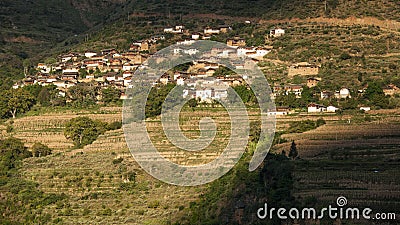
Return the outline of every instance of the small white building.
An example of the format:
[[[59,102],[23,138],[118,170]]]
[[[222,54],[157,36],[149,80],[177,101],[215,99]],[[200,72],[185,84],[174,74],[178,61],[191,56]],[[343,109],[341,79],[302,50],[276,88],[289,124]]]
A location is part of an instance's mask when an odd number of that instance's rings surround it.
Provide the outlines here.
[[[313,103],[312,103],[308,105],[308,113],[317,113],[326,112],[327,110],[327,108],[325,106]]]
[[[332,112],[334,113],[339,109],[334,106],[328,106],[326,112]]]
[[[270,36],[273,37],[280,37],[284,35],[285,34],[285,30],[283,29],[277,28],[279,29],[274,29],[270,30]]]
[[[191,45],[195,43],[195,40],[182,40],[184,41],[179,41],[175,44],[180,45]]]
[[[351,98],[350,91],[350,90],[346,88],[342,88],[341,90],[336,92],[335,95],[336,98],[340,98],[343,99],[347,98]]]
[[[186,85],[185,84],[185,79],[182,77],[178,77],[176,80],[177,85],[182,86]]]
[[[208,27],[204,29],[204,35],[215,35],[220,34],[220,29],[214,29],[212,28]]]
[[[199,33],[195,33],[191,35],[191,38],[194,40],[199,40],[200,38],[200,34]]]
[[[363,111],[367,112],[371,110],[371,108],[369,107],[360,107],[360,110]]]
[[[97,53],[96,52],[88,51],[89,52],[85,52],[85,54],[84,54],[86,58],[91,58],[97,55]]]

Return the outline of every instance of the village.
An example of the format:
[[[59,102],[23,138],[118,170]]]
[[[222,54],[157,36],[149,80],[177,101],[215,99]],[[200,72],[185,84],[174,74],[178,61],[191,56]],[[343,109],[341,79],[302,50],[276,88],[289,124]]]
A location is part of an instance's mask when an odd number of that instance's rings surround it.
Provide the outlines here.
[[[176,46],[190,45],[199,40],[208,40],[213,36],[233,31],[230,26],[206,27],[202,33],[195,32],[191,33],[182,25],[165,28],[162,34],[143,40],[133,42],[128,50],[121,52],[114,48],[98,51],[72,52],[58,56],[56,64],[39,63],[36,69],[37,73],[33,76],[26,75],[23,80],[14,84],[13,88],[17,89],[24,86],[37,84],[43,86],[55,85],[61,97],[65,97],[68,103],[68,90],[72,87],[82,84],[91,84],[102,89],[112,87],[121,91],[120,99],[126,99],[125,88],[132,88],[132,81],[136,70],[144,65],[147,59],[157,52],[158,43],[166,39],[165,34],[181,35],[190,36],[190,39],[183,39],[176,42]],[[205,61],[194,61],[187,70],[175,70],[170,73],[166,73],[153,85],[162,84],[172,84],[184,86],[185,88],[182,94],[184,98],[194,98],[202,102],[206,102],[226,98],[228,94],[227,90],[229,86],[233,87],[247,84],[241,76],[234,74],[222,74],[218,72],[223,66],[219,64]],[[298,76],[307,77],[307,83],[275,85],[271,88],[273,92],[272,99],[282,95],[294,94],[296,98],[301,98],[304,87],[315,88],[321,80],[318,76],[321,65],[311,64],[307,62],[299,62],[288,67],[288,78]],[[217,53],[228,56],[232,54],[236,56],[249,58],[255,63],[263,61],[265,56],[272,51],[273,46],[246,46],[246,40],[237,36],[226,39],[226,44],[235,50],[227,50]],[[323,90],[318,97],[322,100],[331,98],[340,99],[352,99],[351,90],[343,86],[340,90]],[[335,113],[341,109],[331,105],[325,105],[309,102],[307,109],[307,113]],[[198,49],[188,49],[176,47],[172,50],[174,55],[186,54],[193,55],[198,54]],[[294,109],[287,107],[277,107],[276,112],[269,112],[274,115],[283,116],[293,113]],[[285,29],[271,29],[267,37],[274,38],[285,36]],[[384,89],[385,95],[391,95],[400,93],[399,87],[392,85]],[[238,63],[233,66],[238,70],[246,68],[245,63]],[[371,107],[359,107],[360,110],[369,111]],[[98,93],[97,99],[100,103],[103,97]],[[356,90],[355,93],[361,94],[366,90]]]

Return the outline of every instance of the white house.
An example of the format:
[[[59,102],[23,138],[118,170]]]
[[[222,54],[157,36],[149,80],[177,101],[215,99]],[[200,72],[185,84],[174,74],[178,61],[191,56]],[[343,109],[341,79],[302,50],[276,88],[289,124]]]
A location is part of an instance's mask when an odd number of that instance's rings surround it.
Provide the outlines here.
[[[220,34],[220,29],[215,29],[208,27],[204,29],[204,34],[207,35],[213,35]]]
[[[279,29],[276,29],[270,30],[270,36],[273,37],[279,37],[284,35],[285,34],[285,30],[283,29],[277,28]]]
[[[184,29],[184,26],[182,25],[178,25],[180,26],[176,26],[172,28],[166,28],[164,29],[164,33],[172,33],[176,34],[183,33]]]
[[[122,70],[125,71],[131,71],[136,69],[137,67],[138,66],[131,63],[128,63],[128,62],[124,64]]]
[[[182,40],[184,41],[179,41],[175,44],[180,45],[191,45],[195,43],[195,40]]]
[[[164,33],[174,33],[175,29],[174,31],[174,28],[164,28]]]
[[[132,83],[132,77],[125,77],[124,80],[124,86],[127,87]]]
[[[342,88],[341,90],[336,92],[335,95],[336,98],[340,98],[344,99],[347,98],[351,98],[350,91],[350,90],[346,88]]]
[[[85,52],[85,54],[84,54],[86,58],[91,58],[97,55],[97,53],[96,52],[88,51],[89,52]]]
[[[312,103],[308,105],[308,113],[317,113],[326,112],[327,110],[327,108],[325,106],[313,103]]]
[[[186,85],[185,84],[185,79],[182,77],[178,77],[176,80],[177,85],[182,86]]]
[[[326,112],[333,112],[333,113],[337,111],[339,109],[334,106],[328,106]]]
[[[197,40],[200,39],[200,34],[199,33],[195,33],[191,35],[191,37],[193,40]]]
[[[38,70],[43,73],[50,73],[50,72],[52,68],[52,67],[47,65],[43,63],[39,63],[37,67]]]
[[[360,107],[361,112],[362,111],[366,111],[365,112],[372,110],[371,109],[370,107]]]

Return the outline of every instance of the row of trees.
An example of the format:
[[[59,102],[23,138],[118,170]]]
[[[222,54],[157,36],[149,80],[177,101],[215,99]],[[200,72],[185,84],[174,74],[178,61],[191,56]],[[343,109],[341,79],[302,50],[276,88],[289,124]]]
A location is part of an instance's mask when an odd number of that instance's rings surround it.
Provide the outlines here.
[[[22,87],[22,88],[0,91],[0,118],[14,118],[18,115],[28,112],[34,105],[38,105],[44,107],[66,106],[67,105],[78,108],[88,107],[94,105],[98,102],[97,96],[102,96],[102,100],[105,104],[109,104],[113,105],[121,103],[120,97],[121,91],[114,87],[110,87],[102,89],[92,84],[82,84],[69,88],[66,94],[66,97],[61,96],[59,91],[55,85],[43,86],[35,84]]]

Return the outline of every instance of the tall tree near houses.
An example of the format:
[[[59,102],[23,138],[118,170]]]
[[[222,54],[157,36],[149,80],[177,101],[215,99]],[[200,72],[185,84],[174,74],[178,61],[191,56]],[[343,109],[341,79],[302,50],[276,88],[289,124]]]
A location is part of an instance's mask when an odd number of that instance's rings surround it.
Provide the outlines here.
[[[293,139],[290,149],[289,154],[288,153],[289,158],[293,159],[293,160],[297,158],[298,157],[298,153],[296,144]]]
[[[19,88],[20,89],[12,89],[6,92],[5,96],[3,96],[7,102],[7,110],[11,115],[14,118],[16,118],[16,114],[23,113],[27,111],[34,105],[35,101],[35,97],[33,96],[27,91],[23,89]]]

